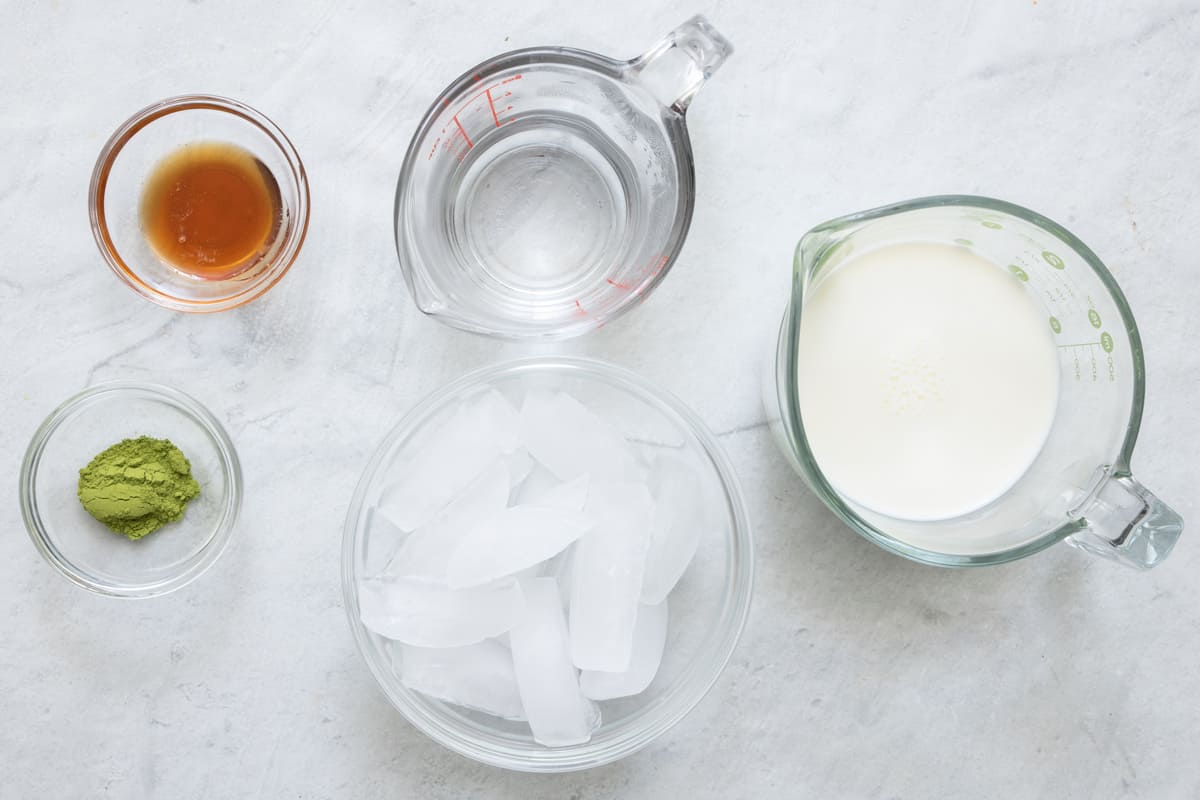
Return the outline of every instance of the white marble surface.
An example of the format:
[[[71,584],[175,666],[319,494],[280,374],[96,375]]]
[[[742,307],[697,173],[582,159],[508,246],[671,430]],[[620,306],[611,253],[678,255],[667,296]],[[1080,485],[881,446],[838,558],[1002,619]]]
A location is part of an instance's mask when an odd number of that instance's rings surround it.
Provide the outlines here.
[[[1164,567],[1142,575],[1061,547],[1013,565],[972,572],[921,567],[884,553],[845,530],[791,474],[765,433],[756,387],[763,339],[781,309],[795,240],[827,217],[903,198],[952,191],[993,195],[1033,207],[1069,226],[1111,265],[1135,308],[1147,349],[1148,403],[1135,465],[1144,481],[1198,525],[1200,228],[1200,13],[1194,0],[1123,3],[1080,1],[651,4],[618,0],[566,13],[546,2],[8,3],[0,31],[3,147],[0,151],[0,322],[7,344],[0,353],[0,485],[9,487],[0,526],[0,797],[565,797],[1197,797],[1200,793],[1199,533],[1193,526]],[[688,113],[698,163],[695,225],[675,271],[639,312],[564,350],[599,356],[633,368],[686,399],[720,435],[741,475],[756,528],[758,581],[750,623],[727,671],[696,712],[637,756],[588,773],[551,777],[511,774],[474,764],[429,742],[389,707],[354,650],[342,607],[338,566],[341,527],[352,488],[379,438],[418,398],[458,374],[526,349],[464,335],[417,315],[399,278],[389,225],[394,183],[410,133],[433,94],[468,65],[503,49],[554,42],[632,56],[695,11],[703,11],[739,48]],[[210,574],[164,599],[127,603],[90,595],[55,575],[26,538],[15,501],[19,460],[36,425],[60,400],[88,383],[114,378],[155,379],[194,393],[226,423],[243,457],[247,495],[236,541]],[[86,224],[86,188],[95,155],[115,125],[146,102],[188,90],[228,94],[262,109],[294,138],[314,187],[311,235],[293,272],[263,301],[211,318],[170,313],[135,297],[102,264]]]

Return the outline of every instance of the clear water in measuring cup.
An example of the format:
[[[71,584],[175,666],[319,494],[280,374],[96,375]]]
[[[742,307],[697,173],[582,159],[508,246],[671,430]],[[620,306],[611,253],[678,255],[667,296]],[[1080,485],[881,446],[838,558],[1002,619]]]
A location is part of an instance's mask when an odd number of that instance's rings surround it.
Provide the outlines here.
[[[642,56],[625,62],[569,48],[536,48],[500,55],[465,74],[438,98],[422,122],[407,153],[397,189],[396,218],[397,250],[404,276],[420,309],[451,325],[478,332],[514,338],[563,338],[592,330],[631,307],[665,275],[680,250],[690,222],[694,199],[692,155],[685,125],[685,111],[698,89],[733,49],[702,17],[693,17]]]
[[[588,288],[619,269],[637,246],[643,199],[635,192],[639,181],[632,160],[601,128],[585,118],[569,113],[536,112],[512,117],[504,126],[486,132],[453,168],[443,196],[436,201],[448,211],[441,220],[452,257],[464,272],[478,274],[481,283],[502,299],[512,295],[516,303],[547,315],[578,313],[573,300],[587,294]]]
[[[421,136],[421,149],[410,152],[398,199],[398,245],[419,306],[463,327],[506,335],[556,335],[564,329],[592,327],[655,280],[678,245],[682,212],[691,208],[690,170],[681,170],[685,155],[671,133],[682,131],[682,115],[664,108],[650,94],[627,82],[622,66],[605,73],[558,54],[558,62],[529,65],[527,58],[474,80],[442,101],[443,107]]]

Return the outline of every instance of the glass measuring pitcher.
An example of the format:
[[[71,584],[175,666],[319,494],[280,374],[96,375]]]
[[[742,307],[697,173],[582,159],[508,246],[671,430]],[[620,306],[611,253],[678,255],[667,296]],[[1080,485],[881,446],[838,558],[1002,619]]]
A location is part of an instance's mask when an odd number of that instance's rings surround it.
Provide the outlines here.
[[[563,338],[587,332],[627,310],[665,276],[680,251],[690,223],[694,201],[693,159],[684,114],[697,91],[733,48],[704,18],[696,15],[639,58],[623,61],[564,47],[531,48],[500,55],[465,72],[436,99],[414,134],[400,174],[395,205],[395,233],[400,266],[419,309],[460,329],[512,338]]]
[[[1104,264],[1076,237],[1049,219],[1012,204],[981,197],[943,196],[909,201],[837,219],[815,228],[803,236],[795,255],[792,295],[774,346],[774,369],[763,377],[768,420],[786,457],[824,503],[854,530],[884,548],[917,561],[950,566],[995,564],[1027,556],[1059,541],[1142,568],[1152,567],[1167,556],[1182,530],[1182,519],[1131,476],[1130,459],[1141,420],[1145,387],[1141,340],[1127,301]],[[853,255],[882,246],[913,242],[950,244],[967,249],[1007,272],[1042,309],[1058,355],[1059,384],[1057,405],[1047,438],[1030,466],[1003,495],[983,507],[950,519],[916,521],[885,516],[838,492],[825,477],[809,445],[797,389],[798,339],[806,301],[815,288]]]

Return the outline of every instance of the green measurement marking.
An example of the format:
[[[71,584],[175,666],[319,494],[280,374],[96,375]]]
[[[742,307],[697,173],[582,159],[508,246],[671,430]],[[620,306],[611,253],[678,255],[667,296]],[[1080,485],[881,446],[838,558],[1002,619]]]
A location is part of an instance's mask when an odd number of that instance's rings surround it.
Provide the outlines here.
[[[1052,268],[1060,270],[1064,269],[1065,265],[1062,259],[1051,251],[1045,250],[1041,254],[1043,258]]]

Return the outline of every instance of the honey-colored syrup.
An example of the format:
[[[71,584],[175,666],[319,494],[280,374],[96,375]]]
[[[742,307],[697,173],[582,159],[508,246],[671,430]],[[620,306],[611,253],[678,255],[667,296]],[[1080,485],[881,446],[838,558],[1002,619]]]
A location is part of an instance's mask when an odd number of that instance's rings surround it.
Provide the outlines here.
[[[148,243],[161,259],[176,269],[202,279],[217,280],[230,278],[255,265],[277,237],[282,219],[279,186],[268,168],[249,152],[233,144],[218,142],[199,142],[183,146],[156,165],[143,190],[140,207],[141,226]]]

